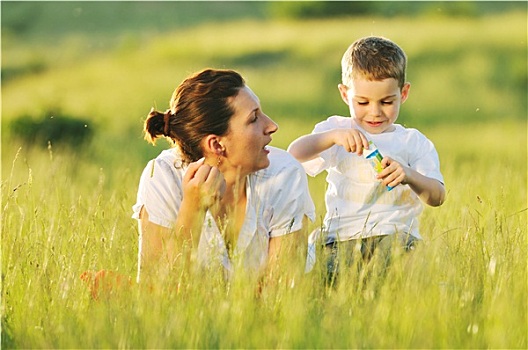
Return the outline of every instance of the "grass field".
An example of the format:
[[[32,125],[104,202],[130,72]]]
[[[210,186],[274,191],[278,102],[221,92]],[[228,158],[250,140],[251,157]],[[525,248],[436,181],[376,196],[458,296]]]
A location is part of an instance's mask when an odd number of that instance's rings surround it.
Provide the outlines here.
[[[527,349],[527,160],[526,12],[473,18],[425,17],[388,19],[380,17],[292,22],[244,19],[179,28],[145,36],[112,35],[112,47],[90,51],[99,39],[77,33],[53,43],[25,45],[14,37],[3,36],[2,68],[16,73],[2,83],[2,348],[516,348]],[[403,105],[399,122],[420,129],[434,142],[439,153],[448,195],[446,203],[440,208],[426,208],[420,221],[425,242],[411,255],[395,261],[386,277],[364,280],[362,275],[349,273],[335,289],[324,289],[317,273],[305,275],[292,265],[289,276],[257,299],[253,289],[235,282],[227,291],[219,282],[191,275],[177,292],[171,285],[151,293],[138,289],[122,291],[108,300],[93,301],[79,275],[86,270],[107,269],[134,276],[137,266],[137,228],[130,216],[142,167],[165,146],[150,147],[142,139],[140,123],[153,104],[163,110],[174,88],[188,73],[206,66],[235,68],[243,73],[268,113],[281,126],[272,144],[284,148],[298,136],[311,131],[313,124],[329,115],[347,112],[337,93],[340,55],[355,38],[371,34],[384,35],[400,43],[409,56],[410,99]],[[82,150],[63,147],[30,147],[10,134],[9,122],[24,114],[38,116],[57,109],[69,115],[89,118],[95,131],[93,142]],[[320,225],[324,210],[324,176],[310,178],[310,189],[320,217],[303,234]],[[304,247],[293,253],[302,256]]]

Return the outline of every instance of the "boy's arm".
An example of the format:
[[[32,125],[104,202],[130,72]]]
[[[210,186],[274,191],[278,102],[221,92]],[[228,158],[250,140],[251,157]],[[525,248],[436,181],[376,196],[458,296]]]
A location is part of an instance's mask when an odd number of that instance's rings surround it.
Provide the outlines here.
[[[445,189],[443,184],[439,181],[435,179],[427,177],[408,167],[408,174],[403,184],[408,184],[411,188],[419,197],[423,202],[431,206],[438,206],[442,205],[445,199]]]
[[[326,131],[302,136],[292,142],[288,148],[288,152],[294,156],[299,162],[305,162],[314,159],[322,152],[334,145],[340,145],[344,147],[347,152],[352,152],[361,155],[364,148],[368,149],[368,141],[364,135],[357,129],[333,129]]]
[[[407,184],[419,197],[425,204],[432,206],[438,206],[442,205],[445,199],[445,189],[443,184],[439,181],[433,178],[426,177],[415,170],[409,167],[404,166],[388,157],[384,157],[382,161],[383,171],[376,176],[387,186],[394,187],[399,184]]]

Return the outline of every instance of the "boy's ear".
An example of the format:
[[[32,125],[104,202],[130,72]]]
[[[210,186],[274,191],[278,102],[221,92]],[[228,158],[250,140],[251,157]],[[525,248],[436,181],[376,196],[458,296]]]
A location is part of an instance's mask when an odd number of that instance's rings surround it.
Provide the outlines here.
[[[348,88],[346,85],[342,84],[338,84],[338,89],[340,93],[340,95],[343,101],[348,105],[349,105],[348,94]]]
[[[406,82],[402,88],[401,95],[401,103],[404,103],[408,97],[410,89],[411,84],[407,82],[407,84]]]

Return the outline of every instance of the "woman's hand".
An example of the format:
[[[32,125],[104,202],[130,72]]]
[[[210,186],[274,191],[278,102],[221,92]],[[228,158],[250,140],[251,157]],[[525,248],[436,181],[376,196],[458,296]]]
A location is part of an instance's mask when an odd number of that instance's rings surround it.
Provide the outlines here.
[[[225,192],[226,184],[224,177],[218,168],[204,163],[204,158],[190,164],[183,178],[183,201],[187,203],[197,205],[201,209],[207,209],[222,198]]]
[[[170,275],[170,271],[176,266],[189,266],[191,252],[198,244],[206,211],[215,203],[219,202],[225,191],[225,181],[223,176],[216,167],[204,164],[204,158],[190,164],[182,180],[183,194],[182,202],[178,212],[176,221],[172,229],[160,226],[149,221],[149,216],[144,207],[141,211],[139,225],[142,238],[142,274],[152,277],[157,276]]]

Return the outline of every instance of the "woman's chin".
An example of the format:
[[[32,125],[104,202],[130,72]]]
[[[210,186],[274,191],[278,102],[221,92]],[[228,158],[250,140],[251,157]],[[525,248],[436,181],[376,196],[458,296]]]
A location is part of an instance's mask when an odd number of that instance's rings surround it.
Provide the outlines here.
[[[262,160],[264,161],[259,162],[259,165],[258,170],[260,170],[268,168],[270,164],[270,161],[268,157],[266,157],[266,158]]]

